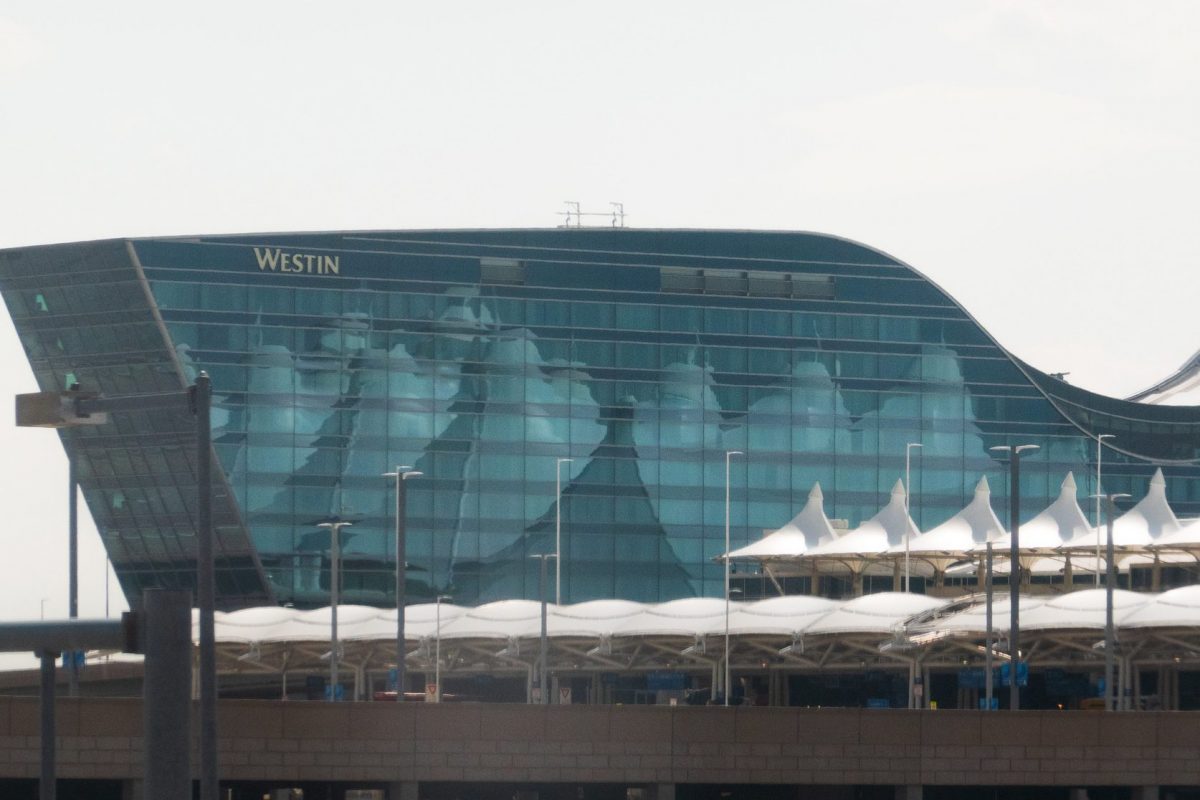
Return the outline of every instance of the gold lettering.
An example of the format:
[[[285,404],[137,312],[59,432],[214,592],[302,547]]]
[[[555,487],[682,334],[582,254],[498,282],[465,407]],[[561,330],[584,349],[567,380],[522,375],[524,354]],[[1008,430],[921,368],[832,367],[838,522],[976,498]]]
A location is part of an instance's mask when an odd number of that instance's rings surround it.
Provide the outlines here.
[[[277,271],[279,264],[280,250],[276,249],[266,249],[254,248],[254,251],[260,271],[266,270]]]
[[[329,274],[336,275],[340,274],[340,256],[331,256],[315,254],[288,253],[278,248],[256,248],[254,252],[260,271],[269,271],[273,272],[322,275]]]

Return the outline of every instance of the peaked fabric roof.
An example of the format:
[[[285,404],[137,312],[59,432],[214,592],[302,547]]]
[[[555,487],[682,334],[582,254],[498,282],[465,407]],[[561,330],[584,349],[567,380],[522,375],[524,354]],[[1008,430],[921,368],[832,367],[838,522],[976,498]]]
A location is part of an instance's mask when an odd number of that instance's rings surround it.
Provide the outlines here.
[[[1169,533],[1165,533],[1154,542],[1155,546],[1160,548],[1175,547],[1200,547],[1200,519],[1196,519],[1181,524],[1179,528]]]
[[[1147,494],[1132,508],[1113,522],[1113,539],[1115,547],[1137,547],[1149,545],[1164,534],[1176,532],[1181,526],[1166,499],[1166,482],[1160,467],[1151,479]],[[1106,540],[1106,526],[1102,525],[1098,531],[1094,530],[1081,534],[1067,543],[1067,547],[1094,547],[1098,541],[1103,547]]]
[[[1062,484],[1059,496],[1052,504],[1032,519],[1020,525],[1019,544],[1022,551],[1033,550],[1053,550],[1078,537],[1088,534],[1092,529],[1078,504],[1076,497],[1077,487],[1072,473],[1068,472]],[[1010,531],[994,541],[995,549],[1009,548],[1011,541]],[[977,545],[976,550],[984,549]]]
[[[932,554],[963,554],[990,540],[994,541],[1005,535],[1004,529],[991,506],[990,489],[985,476],[981,478],[975,489],[972,501],[958,513],[940,525],[912,539],[908,546],[909,553]],[[902,543],[891,548],[893,553],[904,553],[904,547]]]
[[[728,558],[754,558],[765,560],[800,556],[821,543],[835,539],[835,534],[823,509],[823,495],[819,482],[811,489],[805,507],[791,520],[780,528],[757,541],[729,553]]]
[[[889,503],[874,516],[849,533],[817,546],[808,552],[814,556],[832,556],[855,555],[876,556],[883,553],[893,545],[902,544],[905,538],[913,539],[920,533],[909,516],[905,506],[906,492],[902,481],[898,480],[892,490]]]

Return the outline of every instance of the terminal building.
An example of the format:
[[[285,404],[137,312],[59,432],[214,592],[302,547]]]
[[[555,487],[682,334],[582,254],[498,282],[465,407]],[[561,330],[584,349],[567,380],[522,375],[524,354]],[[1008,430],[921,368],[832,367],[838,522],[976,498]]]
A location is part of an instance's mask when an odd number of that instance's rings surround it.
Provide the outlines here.
[[[314,609],[330,601],[330,536],[316,524],[334,517],[354,522],[343,534],[343,602],[384,607],[394,603],[394,482],[382,474],[404,465],[424,474],[407,482],[408,596],[419,603],[447,593],[463,606],[539,595],[536,555],[562,549],[560,602],[618,599],[650,603],[723,594],[726,511],[733,549],[750,545],[799,514],[817,485],[832,523],[852,529],[875,516],[907,474],[909,510],[917,529],[928,531],[958,515],[986,480],[1000,525],[1008,526],[1008,465],[995,445],[1039,444],[1021,463],[1022,514],[1031,517],[1060,499],[1068,472],[1088,517],[1101,452],[1103,491],[1129,493],[1124,510],[1157,487],[1180,519],[1200,516],[1200,407],[1186,405],[1195,375],[1186,368],[1130,401],[1100,396],[1041,372],[1002,348],[957,302],[919,272],[877,249],[835,237],[803,232],[585,229],[445,230],[235,235],[112,240],[0,250],[0,289],[41,389],[83,388],[110,396],[179,390],[204,369],[213,380],[218,602],[226,610],[275,604]],[[106,425],[60,432],[77,465],[84,495],[128,598],[150,587],[187,588],[195,581],[193,422],[165,411],[113,416]],[[849,593],[846,584],[806,589]]]
[[[127,395],[178,392],[204,371],[211,375],[218,616],[222,789],[235,798],[641,798],[908,797],[1193,798],[1200,783],[1194,733],[1200,701],[1200,587],[1193,584],[1200,543],[1200,356],[1128,401],[1096,395],[1041,372],[1006,351],[946,293],[911,267],[864,244],[812,233],[567,228],[239,235],[114,240],[0,250],[0,289],[41,390]],[[110,414],[107,423],[59,431],[116,572],[132,604],[145,589],[195,586],[195,419],[176,410]],[[63,773],[79,796],[139,797],[141,705],[107,696],[138,691],[136,666],[88,659],[84,695],[59,708]],[[1019,477],[1021,660],[1005,673],[1009,605],[981,588],[982,548],[1011,542],[1009,465],[999,447],[1029,444]],[[4,796],[33,796],[33,702],[0,696],[0,732],[14,750],[0,772]],[[407,482],[406,686],[396,686],[395,479],[398,467],[421,473]],[[1120,492],[1113,560],[1092,555],[1103,523],[1089,496]],[[1096,573],[1119,561],[1122,588],[1112,592],[1118,648],[1098,650],[1110,597]],[[330,604],[334,565],[327,522],[342,520],[341,629]],[[447,703],[297,704],[266,699],[440,699]],[[543,585],[534,559],[561,546],[561,582]],[[0,694],[26,693],[31,676],[0,675]],[[1060,713],[1110,703],[1124,715]],[[725,594],[725,564],[735,564],[735,599]],[[1107,692],[1102,682],[1107,652],[1116,656]],[[1019,717],[973,709],[1027,708]],[[1001,552],[993,575],[1008,579]]]

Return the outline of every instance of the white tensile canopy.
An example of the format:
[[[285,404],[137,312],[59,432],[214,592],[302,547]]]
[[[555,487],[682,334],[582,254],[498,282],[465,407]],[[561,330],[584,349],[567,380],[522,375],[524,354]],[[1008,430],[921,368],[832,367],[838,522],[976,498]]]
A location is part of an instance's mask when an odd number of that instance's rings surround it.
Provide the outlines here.
[[[724,598],[690,598],[654,604],[617,600],[601,600],[561,606],[547,604],[547,632],[551,667],[558,671],[600,672],[674,669],[707,672],[724,653],[724,633],[728,630],[734,669],[760,669],[763,659],[785,669],[861,669],[864,663],[901,669],[917,659],[955,669],[965,655],[976,659],[986,629],[984,596],[978,595],[953,601],[926,595],[888,592],[841,600],[797,595],[730,604],[727,617]],[[541,603],[507,599],[470,608],[444,604],[439,608],[430,603],[406,608],[406,650],[414,671],[433,669],[435,639],[439,642],[445,670],[478,674],[481,670],[526,676],[539,651]],[[219,666],[225,672],[322,672],[328,669],[330,609],[307,611],[270,607],[215,614]],[[1190,659],[1200,644],[1200,585],[1158,593],[1114,591],[1114,619],[1124,646],[1150,664]],[[1105,591],[1091,589],[1064,594],[1020,597],[1021,625],[1029,660],[1057,667],[1066,659],[1095,666],[1104,654],[1094,649],[1105,623]],[[343,657],[361,682],[366,671],[384,672],[395,662],[396,610],[344,605],[338,610]],[[1008,592],[993,597],[993,633],[1005,636],[1009,622]],[[193,615],[193,639],[198,636],[198,619]]]
[[[1166,499],[1166,484],[1161,468],[1156,470],[1150,482],[1147,494],[1134,506],[1113,522],[1113,546],[1118,549],[1143,548],[1153,543],[1162,536],[1177,531],[1181,526]],[[1106,541],[1106,526],[1102,524],[1099,529],[1080,534],[1064,545],[1064,549],[1094,550],[1098,544],[1103,547]]]
[[[953,517],[922,535],[906,512],[905,486],[897,480],[886,507],[854,530],[839,535],[825,514],[820,484],[814,485],[804,509],[785,525],[757,541],[728,553],[728,558],[757,560],[773,581],[780,564],[810,564],[814,575],[825,572],[852,576],[856,593],[861,593],[861,577],[867,574],[899,574],[907,545],[911,574],[924,577],[966,576],[978,573],[987,542],[993,544],[993,575],[1009,576],[1008,556],[1011,540],[993,509],[987,479],[981,477],[971,502]],[[1104,572],[1105,558],[1094,555],[1097,542],[1103,545],[1106,527],[1092,528],[1076,497],[1077,487],[1072,473],[1067,472],[1056,500],[1020,528],[1021,567],[1027,574],[1043,576]],[[1200,520],[1180,523],[1166,499],[1166,481],[1160,468],[1152,477],[1146,496],[1114,522],[1114,544],[1118,552],[1117,565],[1122,572],[1140,566],[1159,564],[1200,562]]]
[[[756,559],[761,561],[782,560],[794,560],[820,544],[834,539],[836,535],[823,509],[823,495],[819,482],[811,488],[806,505],[795,517],[783,526],[757,541],[728,553],[727,557],[731,559]]]
[[[862,574],[894,545],[903,546],[903,541],[914,539],[919,533],[906,508],[906,494],[903,482],[898,480],[892,490],[889,503],[874,516],[852,531],[810,549],[807,554],[808,558],[819,559],[821,563],[836,564],[856,577]],[[926,566],[925,575],[929,572]]]
[[[1068,541],[1087,534],[1092,530],[1076,498],[1077,486],[1072,472],[1068,472],[1061,486],[1059,495],[1047,508],[1030,520],[1021,524],[1018,541],[1022,570],[1035,575],[1060,575],[1066,569],[1066,558],[1060,554],[1060,548]],[[1011,546],[1011,532],[1007,532],[993,540],[993,552],[998,556],[1009,553]],[[1011,572],[1006,561],[998,558],[993,566],[993,574],[1002,575]],[[950,570],[948,574],[968,574],[976,568],[965,565]],[[976,558],[981,557],[987,543],[975,546]],[[1095,568],[1090,564],[1085,566],[1076,558],[1071,566],[1078,564],[1083,568]]]
[[[1019,545],[1024,558],[1024,552],[1054,553],[1064,544],[1092,530],[1076,499],[1077,487],[1072,473],[1068,472],[1062,484],[1058,498],[1034,518],[1020,525]],[[999,552],[1008,549],[1011,544],[1011,533],[1006,533],[993,542],[994,549]],[[977,551],[984,548],[977,546]]]
[[[985,477],[981,477],[976,487],[972,501],[956,515],[940,525],[912,539],[907,546],[910,560],[919,560],[932,568],[936,577],[940,577],[953,564],[971,556],[976,547],[1004,536],[1005,532],[990,503],[990,488]],[[889,548],[889,554],[901,559],[905,551],[904,543]]]

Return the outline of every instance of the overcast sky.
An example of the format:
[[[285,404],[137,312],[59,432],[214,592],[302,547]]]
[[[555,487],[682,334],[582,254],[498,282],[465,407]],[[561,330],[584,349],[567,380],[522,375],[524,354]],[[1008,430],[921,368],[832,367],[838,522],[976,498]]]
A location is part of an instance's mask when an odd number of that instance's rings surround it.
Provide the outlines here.
[[[1200,244],[1200,3],[1190,2],[712,2],[315,2],[101,3],[7,0],[0,5],[0,247],[121,236],[366,228],[553,226],[565,199],[595,211],[622,200],[632,227],[722,227],[809,230],[845,236],[885,250],[943,285],[1013,353],[1089,389],[1123,397],[1167,375],[1200,346],[1196,309]],[[11,416],[0,416],[5,523],[0,529],[0,619],[16,619],[66,615],[66,465],[54,433],[14,429]],[[37,389],[6,314],[0,314],[0,398]],[[83,542],[81,606],[85,617],[104,614],[104,553],[88,521]]]

